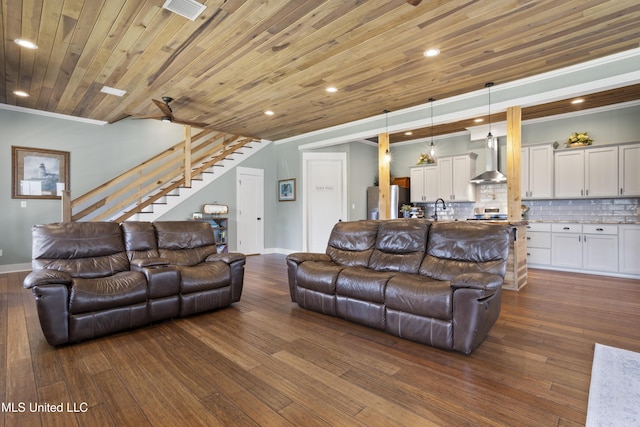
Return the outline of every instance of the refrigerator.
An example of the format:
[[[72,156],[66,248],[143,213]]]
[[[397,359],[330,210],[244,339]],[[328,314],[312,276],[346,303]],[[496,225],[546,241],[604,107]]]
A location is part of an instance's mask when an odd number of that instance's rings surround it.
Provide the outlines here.
[[[403,204],[410,204],[410,199],[409,188],[401,187],[397,185],[390,185],[390,219],[395,219],[401,216],[399,210]],[[367,211],[368,219],[379,219],[379,214],[378,202],[379,200],[379,187],[376,186],[367,188]]]

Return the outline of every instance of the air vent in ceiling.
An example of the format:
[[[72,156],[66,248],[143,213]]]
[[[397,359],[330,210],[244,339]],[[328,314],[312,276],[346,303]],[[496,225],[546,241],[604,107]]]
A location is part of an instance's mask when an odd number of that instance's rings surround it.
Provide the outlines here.
[[[178,14],[191,20],[195,20],[206,8],[206,6],[194,0],[166,0],[163,6],[163,8]]]

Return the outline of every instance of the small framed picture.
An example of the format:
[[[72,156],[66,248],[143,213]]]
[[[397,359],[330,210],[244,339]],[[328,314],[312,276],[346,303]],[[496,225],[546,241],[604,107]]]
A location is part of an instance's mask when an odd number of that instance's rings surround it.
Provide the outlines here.
[[[278,182],[278,201],[296,201],[296,181],[295,177],[290,179],[280,180]]]
[[[70,182],[69,163],[70,153],[68,152],[44,149],[12,146],[12,198],[49,199],[60,199],[63,191],[70,189]]]

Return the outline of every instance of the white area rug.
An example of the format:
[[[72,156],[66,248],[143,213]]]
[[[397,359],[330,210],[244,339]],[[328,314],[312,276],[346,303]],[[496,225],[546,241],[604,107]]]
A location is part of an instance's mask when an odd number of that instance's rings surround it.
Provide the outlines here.
[[[630,426],[640,427],[640,353],[603,345],[596,343],[591,378],[586,423],[587,427],[613,426],[617,427]]]

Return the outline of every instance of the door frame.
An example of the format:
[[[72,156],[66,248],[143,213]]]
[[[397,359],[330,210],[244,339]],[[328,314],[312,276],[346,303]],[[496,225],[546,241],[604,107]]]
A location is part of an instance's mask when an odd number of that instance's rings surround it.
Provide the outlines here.
[[[240,228],[239,216],[241,208],[240,204],[241,200],[242,187],[240,183],[240,179],[242,175],[246,175],[259,176],[262,180],[263,185],[261,189],[261,198],[262,200],[260,204],[262,212],[258,212],[262,219],[260,222],[260,241],[258,247],[258,253],[261,254],[265,252],[264,235],[265,230],[264,205],[264,169],[242,167],[238,166],[236,169],[236,203],[237,207],[236,212],[236,248],[240,248],[240,236],[238,231]]]
[[[312,184],[308,178],[308,172],[307,163],[319,160],[338,160],[342,162],[342,202],[343,208],[340,216],[347,221],[348,211],[347,207],[348,201],[348,196],[347,192],[348,188],[347,182],[348,178],[347,171],[347,162],[348,158],[346,152],[324,152],[320,153],[314,152],[302,152],[302,202],[302,243],[303,251],[308,251],[308,213],[309,193],[308,186]]]

